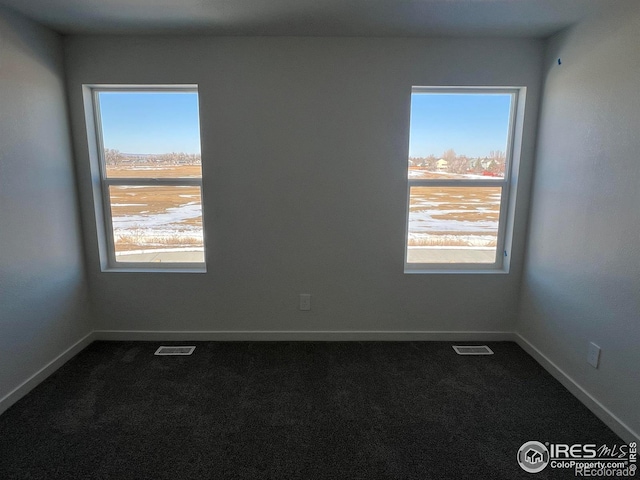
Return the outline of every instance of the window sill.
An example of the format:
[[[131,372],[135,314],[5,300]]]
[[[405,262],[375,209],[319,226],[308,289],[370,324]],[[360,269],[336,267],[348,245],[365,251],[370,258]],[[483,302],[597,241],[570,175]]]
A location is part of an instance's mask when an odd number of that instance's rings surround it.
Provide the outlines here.
[[[106,267],[101,270],[102,273],[166,273],[189,274],[202,274],[207,273],[206,266],[190,267],[180,267],[162,268],[146,267],[142,266],[138,267],[125,267],[119,266],[117,267]]]
[[[404,274],[465,274],[463,275],[470,274],[508,274],[510,271],[500,268],[469,269],[445,269],[423,268],[409,268],[405,267]]]

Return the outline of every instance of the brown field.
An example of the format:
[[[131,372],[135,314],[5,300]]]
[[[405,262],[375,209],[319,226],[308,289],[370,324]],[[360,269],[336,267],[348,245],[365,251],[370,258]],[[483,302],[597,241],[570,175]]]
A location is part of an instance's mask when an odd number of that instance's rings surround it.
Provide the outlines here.
[[[150,186],[140,187],[110,186],[110,196],[112,207],[112,217],[141,215],[146,216],[151,216],[167,212],[171,208],[176,208],[190,202],[201,203],[201,196],[200,187],[188,186]],[[201,218],[190,218],[176,221],[176,223],[198,226],[202,224]]]
[[[409,246],[469,246],[469,238],[482,237],[484,246],[495,246],[496,230],[490,226],[498,221],[501,187],[412,187],[410,198],[410,218],[415,229],[410,231]],[[110,193],[114,223],[128,221],[125,227],[120,226],[116,239],[116,251],[124,251],[145,248],[202,247],[202,241],[194,237],[194,229],[202,229],[202,215],[178,215],[169,221],[170,235],[165,232],[149,235],[149,228],[144,227],[146,220],[159,218],[193,205],[201,205],[201,192],[198,186],[155,186],[133,187],[111,186]],[[108,167],[109,178],[140,178],[145,177],[174,178],[194,178],[200,175],[200,165],[161,166],[147,169],[120,167]],[[413,169],[412,178],[460,178],[459,176]],[[136,219],[140,219],[140,225],[136,224]]]
[[[106,168],[106,173],[108,178],[139,178],[143,177],[152,178],[196,178],[201,177],[201,165],[171,165],[143,167],[139,166],[134,167],[122,166],[108,166]]]
[[[497,223],[499,219],[501,187],[489,186],[481,187],[412,187],[410,194],[410,232],[408,246],[475,246],[494,247],[497,243]],[[410,170],[410,178],[428,178],[441,179],[460,178],[460,176],[431,172]]]
[[[193,214],[193,208],[187,215],[179,212],[191,206],[201,207],[201,191],[199,186],[163,186],[110,186],[111,210],[115,228],[119,228],[115,238],[117,252],[144,249],[179,247],[202,247],[202,241],[195,232],[202,230],[202,215]],[[155,167],[151,169],[139,169],[109,167],[108,174],[110,178],[141,178],[145,177],[164,178],[192,178],[200,176],[200,165],[182,165],[176,166]],[[147,226],[149,220],[156,220],[169,216],[161,226]],[[127,222],[126,227],[122,227],[123,222]]]
[[[501,187],[478,187],[474,188],[456,187],[412,187],[410,197],[410,211],[429,210],[432,218],[436,219],[477,222],[487,220],[498,221],[500,206],[497,202],[501,194]],[[428,203],[437,203],[436,207],[428,207]]]

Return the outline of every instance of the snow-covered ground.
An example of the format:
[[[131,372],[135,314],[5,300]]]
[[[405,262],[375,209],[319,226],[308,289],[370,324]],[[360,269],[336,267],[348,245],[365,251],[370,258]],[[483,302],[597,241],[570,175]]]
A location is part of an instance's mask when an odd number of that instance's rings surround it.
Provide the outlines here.
[[[200,219],[202,215],[200,202],[191,201],[176,207],[172,207],[160,213],[148,213],[142,212],[135,215],[114,215],[112,219],[115,241],[147,246],[158,245],[197,245],[203,243],[203,232]],[[191,223],[184,223],[190,220]],[[193,223],[200,223],[195,225]]]
[[[444,192],[435,192],[427,196],[416,196],[412,198],[411,210],[409,216],[409,245],[452,245],[487,246],[495,242],[498,229],[498,222],[495,218],[499,212],[500,200],[500,194],[491,194],[484,198],[466,198],[462,195],[450,195]],[[464,216],[479,216],[480,219],[466,220]],[[432,197],[441,198],[447,201],[434,201]],[[451,208],[443,208],[447,204]],[[486,218],[481,217],[486,213]]]
[[[472,247],[494,247],[498,238],[494,235],[466,235],[462,234],[448,235],[434,235],[427,233],[419,233],[409,232],[408,239],[409,245],[413,247],[437,248],[444,247],[450,248],[457,247],[463,248]]]
[[[419,169],[408,169],[408,178],[413,179],[425,179],[434,178],[434,176],[442,176],[443,178],[454,179],[478,179],[483,180],[501,178],[503,177],[492,177],[484,175],[470,174],[454,174],[449,172],[439,171],[435,171]]]
[[[454,247],[495,247],[498,228],[497,214],[500,208],[500,193],[488,193],[499,189],[490,186],[489,192],[485,189],[483,193],[473,192],[462,195],[459,191],[434,190],[426,188],[412,196],[409,217],[408,243],[412,246]],[[119,251],[129,251],[133,249],[190,248],[203,246],[202,212],[199,194],[190,194],[186,192],[175,195],[174,207],[158,212],[157,206],[145,201],[150,197],[138,194],[129,202],[124,198],[118,198],[123,203],[113,203],[113,228],[116,244],[120,244]],[[466,175],[467,178],[487,178],[477,175]],[[122,211],[135,212],[126,214],[118,213],[120,206]],[[410,170],[409,174],[421,173]],[[136,189],[130,186],[126,189]]]

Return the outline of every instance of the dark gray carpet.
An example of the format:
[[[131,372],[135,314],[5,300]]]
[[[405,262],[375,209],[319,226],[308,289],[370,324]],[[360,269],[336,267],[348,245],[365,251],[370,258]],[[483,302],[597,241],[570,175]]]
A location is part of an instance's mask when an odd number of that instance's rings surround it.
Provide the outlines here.
[[[312,342],[179,342],[198,346],[191,357],[153,357],[158,342],[95,342],[0,417],[0,479],[137,479],[456,479],[575,478],[572,472],[546,471],[527,475],[516,463],[517,449],[526,441],[617,443],[623,442],[513,342],[489,343],[495,356],[464,357],[455,355],[450,343],[440,342]]]

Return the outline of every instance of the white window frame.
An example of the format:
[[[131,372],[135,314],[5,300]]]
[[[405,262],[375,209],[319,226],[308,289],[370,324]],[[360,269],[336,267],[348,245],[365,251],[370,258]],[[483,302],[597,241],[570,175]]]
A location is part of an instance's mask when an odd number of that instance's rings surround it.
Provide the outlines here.
[[[504,178],[470,179],[419,179],[407,178],[407,200],[406,209],[404,274],[493,273],[509,273],[515,216],[515,205],[522,139],[526,87],[449,87],[439,86],[435,87],[413,86],[410,94],[430,93],[439,94],[511,94],[510,120],[506,150],[506,161]],[[410,202],[411,187],[501,187],[502,191],[498,227],[498,236],[495,261],[491,263],[408,263],[408,253]]]
[[[202,273],[206,273],[206,262],[171,263],[163,262],[128,262],[116,261],[115,247],[109,190],[111,186],[196,186],[200,188],[203,228],[204,237],[204,197],[202,185],[202,176],[198,178],[163,177],[126,177],[107,177],[105,161],[99,98],[100,92],[193,92],[198,93],[198,85],[83,85],[83,93],[87,131],[94,203],[101,271]],[[203,238],[203,248],[206,261],[206,238]]]

